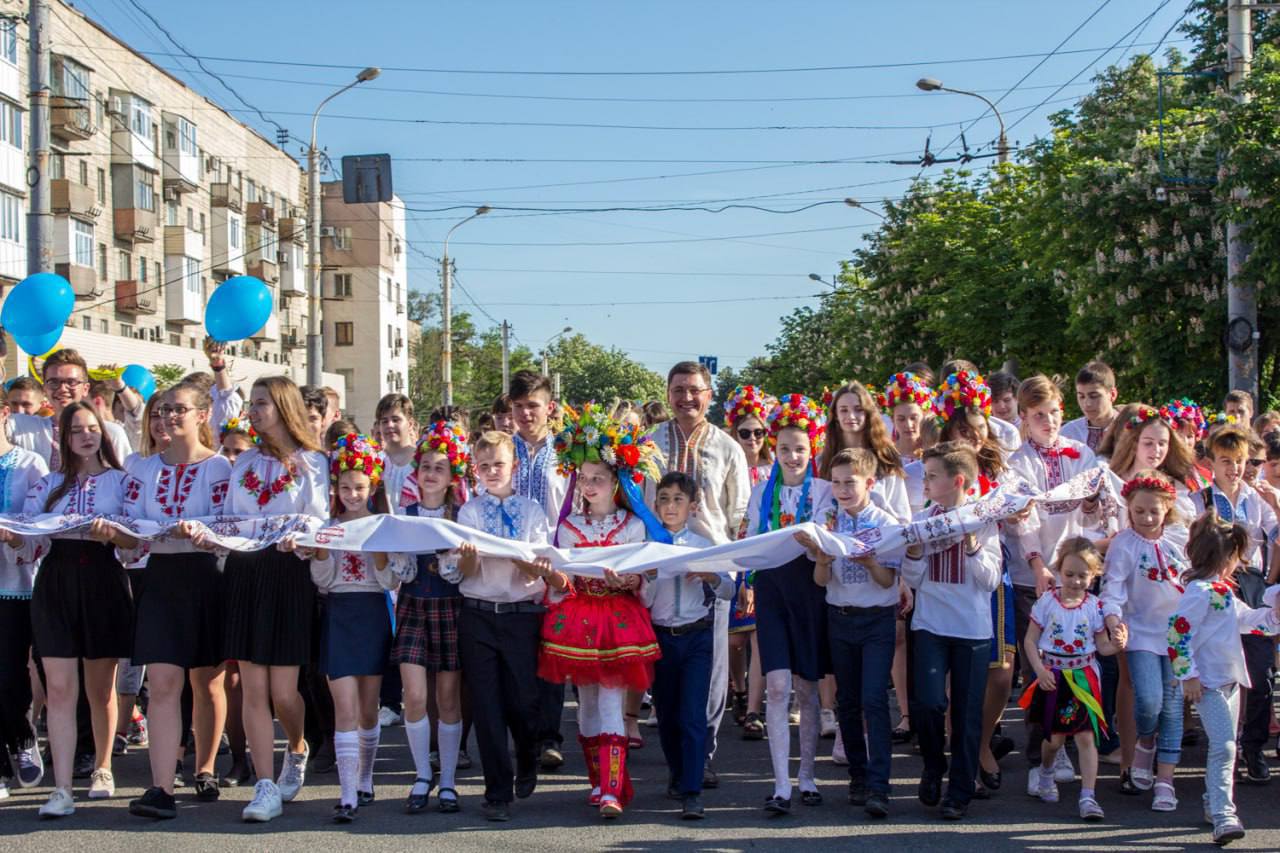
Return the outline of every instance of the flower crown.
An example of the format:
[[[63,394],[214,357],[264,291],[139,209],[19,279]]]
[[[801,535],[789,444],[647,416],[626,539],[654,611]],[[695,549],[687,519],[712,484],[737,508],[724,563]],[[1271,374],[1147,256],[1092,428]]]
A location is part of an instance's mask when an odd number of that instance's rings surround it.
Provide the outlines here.
[[[579,470],[584,463],[591,462],[607,465],[622,475],[629,475],[635,483],[642,483],[646,476],[656,481],[660,478],[659,460],[661,455],[655,442],[640,426],[619,423],[608,418],[603,409],[597,403],[587,403],[579,411],[563,405],[563,428],[555,435],[554,448],[557,458],[557,469],[563,476]]]
[[[811,448],[819,448],[826,421],[825,411],[819,403],[806,396],[797,393],[783,396],[778,405],[769,415],[768,424],[771,436],[775,438],[783,428],[795,428],[804,431],[810,439]]]
[[[1176,489],[1172,483],[1162,478],[1154,477],[1135,477],[1125,483],[1121,491],[1121,497],[1126,500],[1136,491],[1154,491],[1162,493],[1171,500],[1176,499]]]
[[[1205,416],[1200,406],[1189,398],[1171,400],[1161,407],[1160,412],[1161,417],[1176,426],[1190,424],[1196,426],[1196,437],[1202,437],[1206,431],[1207,425]]]
[[[1207,415],[1206,420],[1206,429],[1211,426],[1227,424],[1236,424],[1238,420],[1235,415],[1228,414],[1224,412],[1218,412]]]
[[[255,444],[259,444],[259,438],[255,430],[246,418],[236,416],[230,418],[222,424],[219,430],[219,437],[220,439],[229,434],[236,434],[245,435]]]
[[[900,372],[891,376],[882,393],[878,395],[878,404],[888,414],[896,405],[906,402],[914,403],[927,412],[932,410],[932,390],[916,374],[909,372]]]
[[[385,461],[379,444],[363,435],[355,433],[350,433],[339,438],[331,455],[331,480],[336,483],[341,473],[348,471],[359,471],[365,473],[370,478],[372,485],[376,486],[382,478]]]
[[[750,416],[757,417],[763,424],[767,419],[767,414],[771,407],[769,399],[759,387],[752,385],[739,385],[731,393],[726,400],[724,405],[725,419],[725,426],[730,428],[742,418]]]
[[[1150,406],[1143,405],[1139,406],[1135,414],[1131,416],[1125,426],[1126,429],[1140,429],[1149,423],[1163,419],[1162,411]]]
[[[944,425],[954,417],[958,411],[973,410],[986,417],[991,415],[992,398],[990,389],[981,375],[967,371],[959,371],[948,376],[939,387],[932,403],[932,409],[939,425]]]
[[[460,483],[465,481],[471,459],[470,448],[465,434],[457,424],[451,421],[440,420],[433,423],[424,430],[416,446],[413,463],[416,471],[426,453],[438,453],[446,456],[450,465],[453,483]]]

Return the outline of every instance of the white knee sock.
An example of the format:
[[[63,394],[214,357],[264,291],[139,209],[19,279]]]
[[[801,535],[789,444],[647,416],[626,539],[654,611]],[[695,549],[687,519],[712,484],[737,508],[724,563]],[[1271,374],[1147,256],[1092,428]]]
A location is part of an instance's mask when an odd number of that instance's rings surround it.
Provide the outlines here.
[[[816,682],[795,678],[795,687],[800,709],[799,735],[800,761],[798,784],[801,791],[817,791],[815,776],[815,764],[820,732],[820,703]]]
[[[440,722],[438,728],[438,738],[440,769],[440,787],[445,788],[454,788],[456,767],[461,743],[463,725],[460,721],[452,724]]]
[[[791,674],[789,670],[775,670],[766,674],[766,692],[767,696],[766,717],[770,754],[775,784],[774,796],[790,799],[792,789],[789,772],[790,742],[789,715],[789,696],[791,688]]]
[[[585,738],[591,738],[601,733],[600,724],[599,701],[600,689],[598,685],[579,685],[577,689],[578,695],[578,710],[577,717],[580,734]]]
[[[357,785],[359,776],[360,754],[359,739],[355,731],[336,731],[334,737],[335,758],[340,785],[340,802],[344,805],[357,806]]]
[[[425,715],[421,719],[415,722],[405,721],[406,736],[415,767],[416,777],[422,779],[430,781],[432,777],[432,770],[429,758],[430,748],[430,721],[429,716]],[[415,782],[410,794],[419,795],[427,793],[429,785],[419,782]]]
[[[374,763],[380,739],[380,724],[376,723],[372,729],[358,729],[359,747],[359,791],[373,792],[373,777]]]
[[[602,686],[598,688],[597,711],[599,719],[598,734],[615,734],[622,735],[626,733],[625,720],[625,704],[626,692],[625,688],[611,688]]]

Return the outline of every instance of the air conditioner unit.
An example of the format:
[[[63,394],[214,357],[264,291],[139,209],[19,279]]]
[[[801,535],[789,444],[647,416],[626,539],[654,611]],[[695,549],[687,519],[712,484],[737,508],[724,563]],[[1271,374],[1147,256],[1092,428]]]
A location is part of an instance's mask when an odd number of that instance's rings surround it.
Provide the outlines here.
[[[179,197],[178,193],[174,187],[167,187],[163,189],[163,197],[164,201],[177,201]]]
[[[319,230],[320,237],[325,237],[334,238],[336,235],[336,228],[333,226],[321,226]]]
[[[277,250],[276,255],[277,263],[284,266],[287,266],[289,258],[289,253],[282,250]]]

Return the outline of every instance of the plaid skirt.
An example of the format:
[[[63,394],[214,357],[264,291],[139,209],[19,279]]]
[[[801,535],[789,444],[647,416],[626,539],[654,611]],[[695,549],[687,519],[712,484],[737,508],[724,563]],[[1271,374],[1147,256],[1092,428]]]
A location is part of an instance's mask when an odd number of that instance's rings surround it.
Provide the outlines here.
[[[458,632],[458,620],[462,597],[427,598],[401,592],[396,607],[396,632],[390,658],[393,664],[407,663],[424,667],[430,673],[460,671]]]

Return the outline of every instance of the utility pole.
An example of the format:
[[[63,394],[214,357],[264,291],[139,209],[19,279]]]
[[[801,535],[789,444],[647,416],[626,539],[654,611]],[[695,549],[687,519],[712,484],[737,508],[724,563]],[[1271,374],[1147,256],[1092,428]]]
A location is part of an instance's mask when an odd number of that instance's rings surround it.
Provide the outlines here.
[[[447,239],[446,247],[441,259],[442,267],[442,351],[441,358],[443,389],[443,405],[448,406],[453,405],[452,350],[452,288],[450,262],[447,252]]]
[[[561,389],[561,374],[558,370],[553,376],[553,398],[557,403],[560,402],[562,390]]]
[[[1248,259],[1251,247],[1243,238],[1244,222],[1228,221],[1226,232],[1227,245],[1228,357],[1228,389],[1249,391],[1257,400],[1258,388],[1258,345],[1260,334],[1257,328],[1257,301],[1253,283],[1240,280],[1241,271]],[[1239,101],[1246,98],[1241,88],[1249,73],[1253,54],[1252,39],[1252,0],[1227,0],[1227,64],[1229,88]],[[1238,188],[1233,191],[1233,202],[1243,203],[1249,195],[1246,189]]]
[[[505,319],[501,326],[502,358],[502,383],[503,393],[506,393],[510,383],[509,342],[509,338],[511,326]]]
[[[51,209],[50,136],[50,44],[48,0],[31,0],[29,7],[29,53],[30,159],[29,163],[30,205],[28,217],[28,273],[53,272],[53,221]],[[81,105],[88,115],[92,115],[92,104]]]

